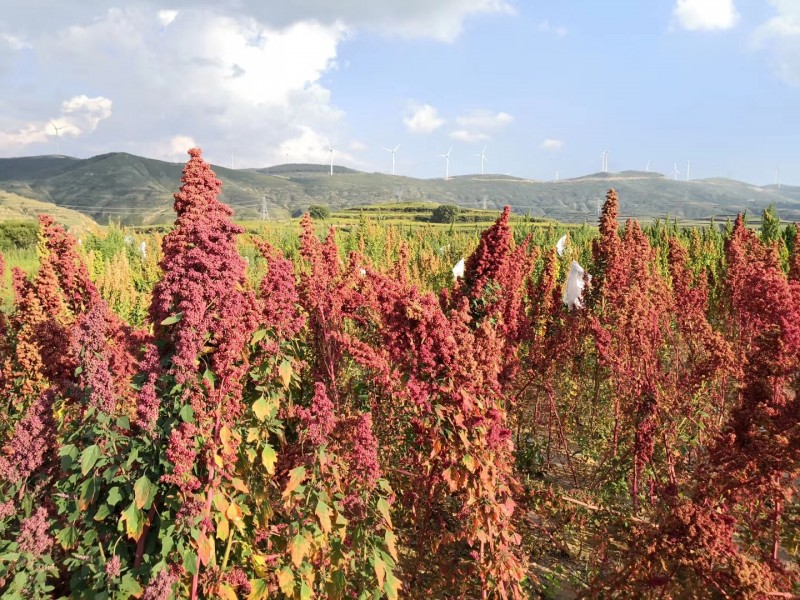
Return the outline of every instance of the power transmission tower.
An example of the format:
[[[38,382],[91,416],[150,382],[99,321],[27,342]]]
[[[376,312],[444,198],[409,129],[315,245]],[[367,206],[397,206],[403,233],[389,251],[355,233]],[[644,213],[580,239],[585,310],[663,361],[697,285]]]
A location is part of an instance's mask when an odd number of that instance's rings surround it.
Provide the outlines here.
[[[265,221],[269,219],[269,215],[266,195],[262,197],[261,208],[261,221]]]

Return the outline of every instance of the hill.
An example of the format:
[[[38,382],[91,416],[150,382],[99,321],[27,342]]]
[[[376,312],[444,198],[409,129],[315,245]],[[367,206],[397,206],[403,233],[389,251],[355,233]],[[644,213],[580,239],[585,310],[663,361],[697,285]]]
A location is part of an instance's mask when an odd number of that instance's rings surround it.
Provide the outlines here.
[[[231,169],[215,165],[214,170],[223,182],[222,200],[233,206],[239,220],[259,219],[264,205],[269,219],[282,219],[308,208],[312,204],[325,204],[336,210],[355,206],[391,202],[454,203],[466,208],[498,209],[508,203],[516,213],[568,222],[594,221],[606,191],[613,186],[620,193],[623,215],[646,220],[670,215],[686,221],[722,219],[743,211],[758,213],[773,202],[784,220],[800,220],[800,188],[789,186],[758,186],[727,179],[676,181],[654,172],[597,173],[559,181],[539,181],[498,174],[456,176],[449,179],[424,179],[363,172],[334,165],[334,176],[329,176],[330,165],[289,164],[257,169]],[[133,225],[166,223],[172,220],[172,194],[178,190],[182,164],[155,160],[124,153],[113,153],[82,159],[59,156],[46,156],[0,159],[0,189],[80,212],[104,224],[110,219]]]
[[[73,232],[78,232],[90,229],[97,229],[97,224],[90,218],[76,211],[56,206],[51,203],[30,199],[8,192],[0,191],[0,222],[7,221],[35,221],[40,214],[49,214],[56,221],[64,225]]]

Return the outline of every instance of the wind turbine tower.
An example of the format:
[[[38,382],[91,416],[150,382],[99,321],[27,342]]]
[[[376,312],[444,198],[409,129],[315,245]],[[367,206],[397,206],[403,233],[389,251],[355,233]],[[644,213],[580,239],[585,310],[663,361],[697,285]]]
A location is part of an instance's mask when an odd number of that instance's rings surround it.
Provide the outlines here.
[[[602,172],[607,173],[608,171],[608,158],[609,152],[610,151],[606,150],[601,154],[602,162]]]
[[[689,160],[687,160],[687,164],[686,181],[688,182],[690,179],[690,169],[691,161]]]
[[[649,173],[651,161],[649,159],[646,165],[645,172],[647,172]]]
[[[328,141],[328,145],[330,156],[330,174],[332,177],[333,173],[333,155],[334,149],[332,145]]]
[[[53,127],[55,131],[56,143],[56,155],[60,155],[59,146],[59,131],[64,128],[64,126],[58,127],[54,122],[50,121],[50,123]]]
[[[452,146],[446,154],[438,155],[441,157],[445,158],[446,163],[446,167],[445,180],[449,180],[449,160],[450,154],[452,150]]]
[[[674,179],[676,182],[679,174],[679,171],[677,167],[677,163],[675,163],[674,166],[673,173]]]
[[[485,153],[486,147],[485,145],[481,153],[474,156],[479,157],[480,157],[481,163],[481,175],[485,174],[484,173],[484,162],[488,162],[488,158],[487,160]]]
[[[391,152],[392,156],[392,175],[395,175],[395,156],[396,152],[400,145],[400,143],[393,148],[388,148],[384,147],[383,149],[388,152]]]

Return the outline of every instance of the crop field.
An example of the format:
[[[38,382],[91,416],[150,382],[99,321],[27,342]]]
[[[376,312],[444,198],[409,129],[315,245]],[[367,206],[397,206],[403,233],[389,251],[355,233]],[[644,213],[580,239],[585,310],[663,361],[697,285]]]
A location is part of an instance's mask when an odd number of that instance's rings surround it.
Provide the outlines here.
[[[429,222],[435,203],[393,203],[334,210],[323,217],[239,222],[218,198],[221,184],[196,148],[175,185],[175,223],[169,227],[63,227],[44,214],[35,233],[9,226],[0,264],[0,588],[4,598],[190,599],[565,598],[793,598],[800,594],[800,512],[796,491],[800,466],[800,260],[796,225],[782,226],[774,209],[765,210],[760,222],[681,227],[674,221],[618,221],[626,199],[609,190],[598,222],[570,226],[503,211],[464,210],[442,224]]]

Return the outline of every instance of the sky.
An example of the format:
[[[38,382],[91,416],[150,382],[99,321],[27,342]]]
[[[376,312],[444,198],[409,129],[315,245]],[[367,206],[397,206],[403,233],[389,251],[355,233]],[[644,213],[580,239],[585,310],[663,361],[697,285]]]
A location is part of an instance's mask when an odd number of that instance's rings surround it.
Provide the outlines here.
[[[55,154],[58,128],[58,153],[82,158],[119,151],[184,163],[188,148],[199,145],[212,163],[242,168],[301,162],[328,163],[330,143],[335,163],[366,171],[391,172],[394,146],[397,174],[424,178],[445,176],[445,154],[450,148],[450,175],[480,173],[480,153],[485,149],[485,171],[541,180],[575,177],[599,171],[607,149],[609,171],[649,170],[691,178],[729,177],[764,185],[776,182],[800,185],[800,0],[566,0],[558,3],[535,0],[322,0],[112,1],[0,0],[0,157]]]

